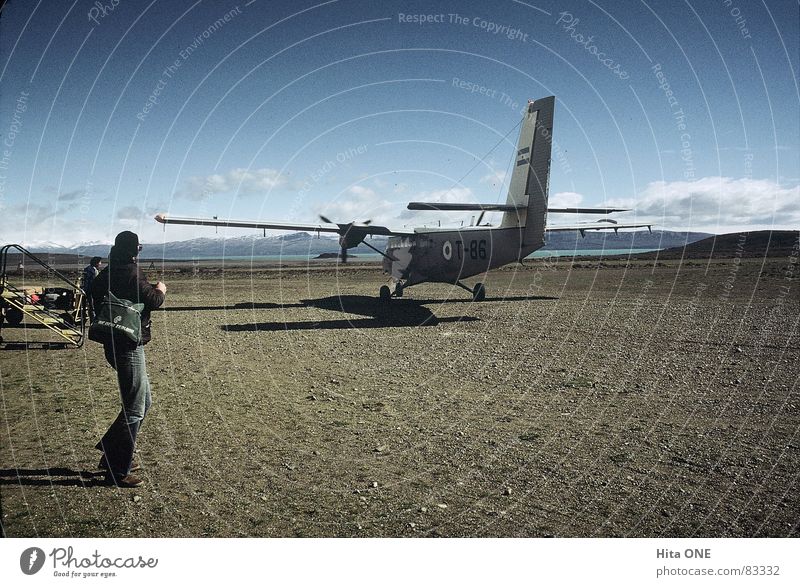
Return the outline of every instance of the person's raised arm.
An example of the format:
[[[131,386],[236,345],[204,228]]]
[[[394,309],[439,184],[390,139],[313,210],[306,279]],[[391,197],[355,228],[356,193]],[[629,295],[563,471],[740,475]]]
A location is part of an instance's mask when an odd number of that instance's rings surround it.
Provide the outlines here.
[[[138,280],[139,298],[140,302],[144,303],[146,309],[152,310],[161,306],[165,299],[166,285],[159,281],[156,285],[151,284],[140,270],[138,270]]]

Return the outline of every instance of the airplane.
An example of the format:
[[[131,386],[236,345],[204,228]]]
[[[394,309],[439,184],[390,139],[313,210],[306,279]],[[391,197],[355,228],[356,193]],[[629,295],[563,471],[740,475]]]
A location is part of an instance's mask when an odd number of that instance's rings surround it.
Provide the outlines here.
[[[483,283],[477,283],[471,288],[463,283],[465,279],[514,262],[522,262],[527,256],[544,246],[546,233],[560,231],[579,231],[583,237],[587,231],[651,228],[651,224],[627,224],[605,219],[592,223],[580,223],[569,226],[546,226],[548,213],[587,214],[608,214],[628,210],[615,208],[547,208],[555,96],[529,101],[522,119],[515,164],[505,204],[410,202],[407,207],[411,210],[481,212],[476,225],[461,228],[427,227],[394,229],[365,222],[335,223],[320,215],[322,223],[312,224],[227,220],[201,218],[177,217],[162,213],[155,216],[156,221],[163,224],[190,225],[335,233],[339,235],[342,262],[347,263],[347,250],[363,243],[383,256],[383,269],[390,277],[391,286],[383,285],[379,292],[380,299],[386,301],[402,296],[405,288],[427,282],[436,282],[456,285],[468,291],[476,302],[485,300],[486,292]],[[381,251],[363,239],[372,235],[389,236],[386,251]],[[503,212],[499,226],[480,225],[486,212]]]

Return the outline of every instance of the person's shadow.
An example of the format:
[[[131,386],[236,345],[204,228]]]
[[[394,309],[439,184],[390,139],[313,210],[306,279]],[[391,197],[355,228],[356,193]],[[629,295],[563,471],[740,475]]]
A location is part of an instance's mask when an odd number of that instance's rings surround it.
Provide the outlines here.
[[[106,485],[105,474],[91,471],[78,471],[63,467],[53,467],[40,469],[0,469],[0,485],[43,486],[73,486],[86,487]]]

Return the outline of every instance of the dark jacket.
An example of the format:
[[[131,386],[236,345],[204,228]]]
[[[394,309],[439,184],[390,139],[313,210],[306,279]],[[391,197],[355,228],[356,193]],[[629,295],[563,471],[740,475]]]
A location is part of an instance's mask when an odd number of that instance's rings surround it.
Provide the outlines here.
[[[90,294],[91,292],[91,287],[94,280],[99,273],[97,268],[92,265],[88,265],[83,271],[83,275],[81,285],[82,288],[85,293]]]
[[[143,303],[145,307],[141,315],[142,323],[142,344],[145,344],[151,340],[151,325],[150,312],[163,304],[166,295],[148,281],[133,258],[109,258],[109,264],[93,279],[91,295],[96,309],[100,302],[109,290],[118,298],[125,299],[135,303]]]

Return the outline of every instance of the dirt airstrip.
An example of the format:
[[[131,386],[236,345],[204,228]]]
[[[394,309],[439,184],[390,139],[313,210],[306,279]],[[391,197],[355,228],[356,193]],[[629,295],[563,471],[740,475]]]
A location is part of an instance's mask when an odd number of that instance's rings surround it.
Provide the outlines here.
[[[321,263],[279,269],[202,266],[149,273],[169,283],[168,302],[154,317],[154,340],[146,349],[155,403],[141,431],[139,453],[147,485],[135,490],[103,486],[93,446],[119,408],[114,376],[94,342],[80,349],[44,350],[15,343],[45,339],[37,328],[3,328],[6,348],[0,351],[0,515],[7,536],[798,536],[800,520],[800,360],[800,289],[797,257],[709,261],[540,261],[491,273],[486,281],[488,301],[474,304],[462,289],[440,285],[416,286],[386,308],[374,299],[384,278],[377,266]]]

